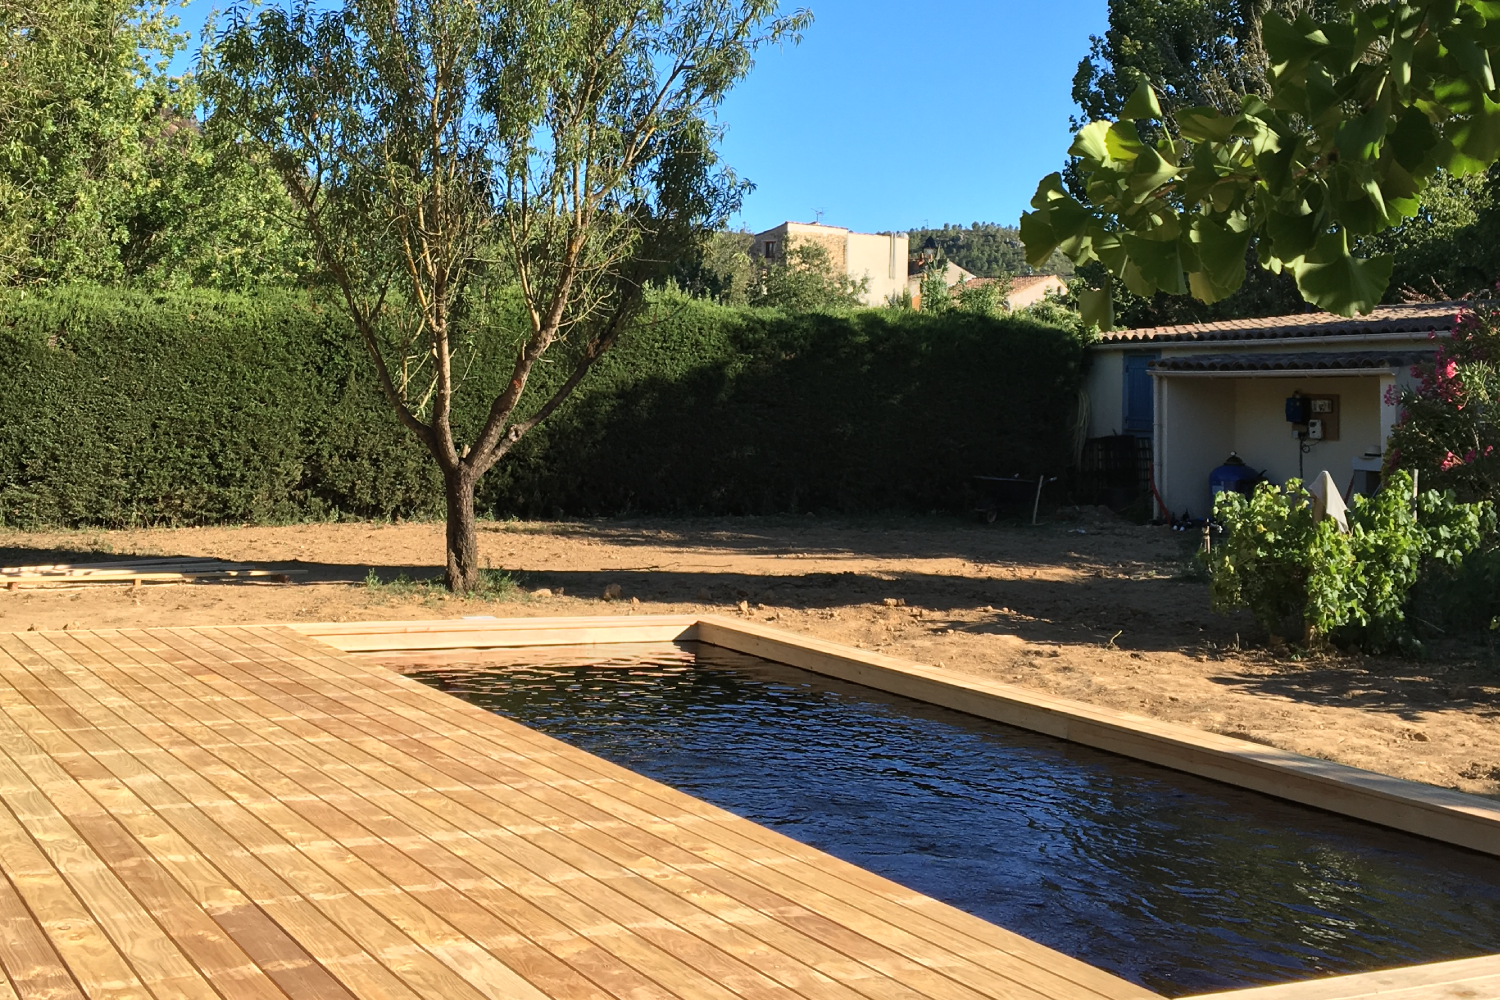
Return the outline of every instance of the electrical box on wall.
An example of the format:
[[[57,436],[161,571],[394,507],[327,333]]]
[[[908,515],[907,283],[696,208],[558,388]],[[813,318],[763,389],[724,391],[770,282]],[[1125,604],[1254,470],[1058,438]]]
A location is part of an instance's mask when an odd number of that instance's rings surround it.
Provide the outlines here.
[[[1293,435],[1298,438],[1310,440],[1335,441],[1339,439],[1339,396],[1334,394],[1324,395],[1305,395],[1298,393],[1286,399],[1285,404],[1286,420],[1293,425]]]

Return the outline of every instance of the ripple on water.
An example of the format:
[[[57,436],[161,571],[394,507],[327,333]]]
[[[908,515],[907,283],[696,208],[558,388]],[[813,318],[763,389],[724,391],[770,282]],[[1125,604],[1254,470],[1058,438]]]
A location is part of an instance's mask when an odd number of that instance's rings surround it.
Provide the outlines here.
[[[637,662],[617,654],[604,665],[450,667],[412,675],[428,683],[1169,996],[1500,952],[1500,859],[1442,845],[1018,729],[707,646],[680,647]]]

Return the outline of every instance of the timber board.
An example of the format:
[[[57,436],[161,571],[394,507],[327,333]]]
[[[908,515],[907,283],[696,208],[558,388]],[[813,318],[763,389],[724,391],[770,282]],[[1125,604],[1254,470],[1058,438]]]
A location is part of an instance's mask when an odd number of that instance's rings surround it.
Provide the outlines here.
[[[0,633],[0,997],[215,1000],[608,1000],[803,1000],[1143,1000],[1153,993],[698,800],[325,644],[303,630],[269,626]],[[367,648],[397,641],[439,650],[495,632],[495,621],[372,628]],[[556,640],[616,641],[628,619],[623,616],[555,628]],[[650,641],[681,636],[696,620],[643,622]],[[539,622],[498,626],[512,639],[534,639]]]

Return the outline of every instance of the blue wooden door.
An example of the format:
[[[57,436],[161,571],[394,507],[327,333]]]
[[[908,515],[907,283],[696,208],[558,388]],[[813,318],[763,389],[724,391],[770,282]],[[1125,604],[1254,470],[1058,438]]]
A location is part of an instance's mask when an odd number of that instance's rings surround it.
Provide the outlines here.
[[[1154,432],[1154,392],[1148,365],[1159,356],[1155,354],[1129,354],[1124,357],[1123,433],[1146,436]]]

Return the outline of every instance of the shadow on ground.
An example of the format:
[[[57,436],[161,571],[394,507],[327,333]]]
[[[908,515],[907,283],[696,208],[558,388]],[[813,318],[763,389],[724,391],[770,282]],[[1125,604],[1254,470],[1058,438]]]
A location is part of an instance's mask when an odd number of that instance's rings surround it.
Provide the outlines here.
[[[1470,711],[1486,717],[1500,719],[1500,675],[1489,665],[1471,659],[1458,662],[1424,662],[1392,657],[1350,658],[1310,664],[1276,663],[1271,670],[1254,675],[1230,674],[1211,677],[1211,681],[1241,692],[1296,701],[1393,714],[1408,721],[1416,721],[1426,712],[1443,709]]]

